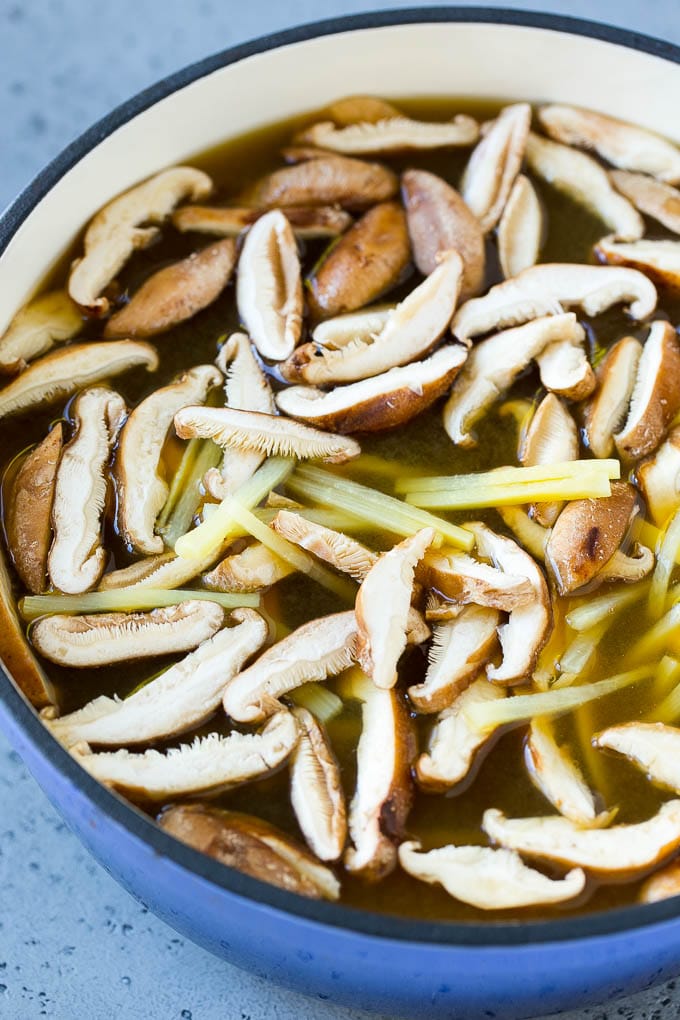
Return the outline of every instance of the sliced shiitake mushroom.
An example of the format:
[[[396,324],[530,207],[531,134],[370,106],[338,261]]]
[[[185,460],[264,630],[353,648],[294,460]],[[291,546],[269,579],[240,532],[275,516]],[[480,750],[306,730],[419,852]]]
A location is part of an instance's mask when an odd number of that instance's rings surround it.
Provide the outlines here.
[[[347,834],[346,807],[339,766],[324,728],[307,709],[297,708],[292,711],[297,720],[300,733],[297,746],[291,758],[291,802],[300,828],[308,844],[318,858],[324,861],[337,860],[343,852]]]
[[[207,588],[220,591],[245,593],[265,590],[284,578],[295,572],[295,568],[275,554],[260,542],[255,542],[238,552],[232,553],[220,561],[214,569],[202,575],[202,582]]]
[[[657,723],[632,722],[610,727],[595,736],[593,742],[596,747],[615,751],[625,756],[645,772],[650,780],[676,792],[680,791],[680,729],[676,727]]]
[[[522,442],[519,457],[521,464],[527,466],[546,464],[562,463],[579,459],[579,439],[577,426],[569,412],[561,401],[553,393],[549,393],[540,403],[533,416]],[[555,522],[564,504],[559,502],[533,504],[533,518],[544,527],[551,527]]]
[[[598,459],[610,457],[614,449],[614,435],[622,426],[628,411],[631,396],[634,388],[639,360],[643,347],[635,337],[627,336],[616,342],[607,352],[596,372],[597,388],[591,400],[585,408],[584,421],[584,434],[589,447]]]
[[[15,594],[5,559],[4,551],[0,545],[0,658],[9,676],[13,678],[19,688],[35,707],[53,712],[56,701],[56,694],[49,680],[26,641],[24,631],[17,614]]]
[[[270,525],[287,540],[310,552],[320,559],[359,581],[363,581],[367,574],[378,560],[378,555],[347,535],[306,519],[299,514],[282,508]]]
[[[610,171],[610,179],[618,191],[624,195],[643,213],[659,222],[669,230],[680,235],[680,190],[642,173],[636,173],[620,170]]]
[[[182,232],[195,232],[227,237],[235,237],[252,226],[254,222],[263,216],[266,210],[247,207],[226,207],[184,206],[173,214],[173,225]],[[350,214],[334,206],[287,206],[282,210],[289,222],[297,238],[303,240],[337,237],[349,228],[353,222]]]
[[[465,202],[479,221],[485,234],[498,224],[511,191],[522,164],[531,120],[531,106],[526,103],[517,103],[504,108],[496,119],[489,124],[486,131],[471,156],[463,175],[461,192]]]
[[[325,320],[317,324],[312,333],[312,339],[318,347],[331,350],[337,350],[355,343],[363,344],[375,341],[382,331],[396,305],[380,304]]]
[[[620,265],[633,268],[646,274],[656,283],[677,293],[680,289],[680,241],[672,240],[651,240],[643,239],[628,243],[616,240],[612,235],[599,241],[594,250],[596,256],[603,262],[613,265]]]
[[[498,249],[501,268],[506,279],[514,277],[524,270],[537,264],[544,233],[544,218],[541,203],[533,185],[527,176],[519,174],[516,179],[505,205],[498,227]]]
[[[652,324],[637,366],[637,373],[627,417],[622,429],[614,437],[618,452],[624,459],[636,460],[651,453],[659,446],[676,414],[680,409],[680,339],[670,323],[659,320]]]
[[[654,903],[680,894],[680,860],[675,859],[655,873],[643,883],[639,893],[638,900],[643,903]]]
[[[595,799],[568,750],[556,742],[552,729],[545,719],[533,719],[525,747],[525,758],[531,778],[537,787],[561,814],[579,826],[587,827],[599,824],[609,819],[608,813],[598,817]]]
[[[83,317],[78,307],[64,290],[51,291],[32,301],[17,312],[4,333],[0,337],[0,375],[7,374],[11,375],[24,370],[29,362],[50,350],[57,343],[67,341],[78,335],[83,325]]]
[[[394,106],[384,99],[372,96],[357,95],[346,97],[331,104],[327,109],[328,116],[336,124],[342,127],[361,122],[374,123],[392,118],[401,116],[400,111]]]
[[[620,549],[616,551],[611,559],[605,565],[599,573],[597,580],[630,583],[634,583],[643,579],[650,574],[655,564],[655,556],[651,549],[637,542],[630,553],[624,554]]]
[[[574,401],[579,401],[589,396],[595,388],[596,379],[585,350],[582,346],[575,345],[568,339],[554,342],[545,347],[536,358],[542,385],[553,393]]]
[[[326,154],[310,149],[301,163],[279,169],[259,180],[241,196],[242,203],[260,208],[270,208],[305,205],[312,206],[338,205],[348,210],[360,210],[393,197],[398,192],[398,178],[392,171],[379,164],[333,154]]]
[[[415,120],[398,114],[376,121],[355,122],[343,127],[338,127],[331,121],[323,121],[303,130],[295,139],[297,144],[316,146],[323,149],[348,155],[372,155],[414,150],[424,150],[473,145],[479,136],[479,126],[473,118],[460,113],[449,121],[429,123]]]
[[[667,438],[652,457],[645,460],[636,467],[637,482],[642,491],[647,507],[656,525],[661,528],[670,516],[680,507],[680,427],[676,426],[669,434]]]
[[[425,587],[433,589],[461,605],[472,603],[478,606],[487,606],[507,612],[533,599],[533,588],[527,577],[518,575],[514,576],[460,552],[446,549],[429,549],[425,555],[417,573],[417,578]]]

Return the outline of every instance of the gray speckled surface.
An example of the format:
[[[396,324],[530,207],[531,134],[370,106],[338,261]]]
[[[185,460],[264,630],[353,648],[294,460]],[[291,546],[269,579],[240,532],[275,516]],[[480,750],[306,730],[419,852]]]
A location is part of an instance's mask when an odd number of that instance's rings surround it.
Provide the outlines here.
[[[36,1017],[135,1020],[264,1020],[360,1020],[365,1014],[307,1000],[230,967],[179,937],[128,896],[86,853],[65,827],[5,741],[0,736],[0,1018],[31,1020]],[[247,3],[162,0],[89,0],[0,0],[0,208],[7,204],[61,148],[114,105],[165,74],[214,51],[263,33],[320,17],[360,11],[368,4],[351,0],[333,0],[323,5],[306,0],[251,0]],[[559,3],[543,1],[542,10],[598,18],[680,43],[680,0],[575,0]],[[680,988],[673,982],[640,995],[599,1008],[567,1014],[564,1020],[666,1020],[680,1016]],[[395,1],[370,7],[403,7],[412,5]],[[521,8],[527,4],[506,0],[505,6]]]

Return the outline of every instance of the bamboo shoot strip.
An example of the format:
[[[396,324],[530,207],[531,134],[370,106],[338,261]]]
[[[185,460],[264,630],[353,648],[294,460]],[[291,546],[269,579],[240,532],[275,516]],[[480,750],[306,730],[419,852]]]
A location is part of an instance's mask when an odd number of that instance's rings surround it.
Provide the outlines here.
[[[334,718],[342,712],[344,707],[342,699],[322,684],[314,682],[309,682],[289,693],[288,697],[297,705],[308,710],[322,723],[326,723]]]
[[[678,684],[656,709],[649,712],[649,720],[662,723],[669,725],[676,724],[680,718],[680,684]]]
[[[649,595],[649,609],[652,617],[659,617],[664,612],[671,575],[677,561],[680,550],[680,511],[677,511],[669,521],[657,550],[657,561],[652,577]]]
[[[673,605],[670,609],[655,625],[651,627],[633,647],[628,658],[631,664],[656,656],[663,652],[670,638],[675,635],[680,624],[680,602]]]
[[[649,584],[646,580],[640,583],[631,585],[619,590],[615,590],[589,600],[571,610],[566,616],[566,623],[573,629],[579,631],[588,630],[609,617],[613,618],[616,613],[640,601],[648,592]]]
[[[19,606],[22,617],[28,622],[44,615],[60,614],[89,614],[103,612],[124,612],[147,611],[179,604],[191,600],[201,600],[216,603],[228,610],[245,607],[257,608],[260,604],[260,596],[256,594],[228,593],[186,589],[182,590],[169,590],[134,587],[87,593],[80,595],[49,595],[27,596],[20,600]]]
[[[396,493],[425,492],[441,490],[452,491],[496,487],[504,487],[509,484],[522,484],[530,482],[548,482],[583,477],[584,473],[615,480],[620,478],[621,470],[619,461],[615,459],[591,460],[593,459],[534,465],[525,467],[507,466],[483,472],[442,476],[401,477],[395,484]]]
[[[557,500],[571,500],[611,496],[611,483],[605,475],[585,474],[581,476],[545,482],[531,482],[486,488],[471,488],[465,491],[459,489],[410,492],[406,497],[406,503],[417,507],[445,510],[457,510],[491,508],[513,505],[521,505],[531,502],[551,502]]]
[[[173,548],[178,538],[190,530],[194,517],[202,499],[201,482],[206,472],[220,463],[223,454],[220,448],[210,440],[193,439],[188,442],[178,469],[173,478],[167,500],[159,516],[156,530],[164,539],[167,546]]]

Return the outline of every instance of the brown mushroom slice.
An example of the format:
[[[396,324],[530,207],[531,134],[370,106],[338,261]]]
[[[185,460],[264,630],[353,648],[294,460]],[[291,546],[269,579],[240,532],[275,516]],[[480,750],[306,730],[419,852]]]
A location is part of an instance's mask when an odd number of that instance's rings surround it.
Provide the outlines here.
[[[181,166],[165,170],[114,199],[96,214],[88,226],[84,238],[84,256],[72,264],[68,287],[70,296],[80,305],[102,314],[108,310],[109,303],[102,293],[136,249],[147,247],[159,234],[158,227],[183,199],[200,200],[206,198],[212,190],[212,180],[203,172],[194,168]]]
[[[317,346],[333,350],[337,350],[354,343],[370,343],[378,338],[396,305],[382,304],[362,309],[358,312],[350,313],[324,320],[316,325],[312,334],[313,341]]]
[[[42,618],[35,623],[30,632],[30,641],[44,658],[61,666],[80,669],[189,651],[211,638],[221,628],[224,621],[224,611],[216,604],[201,600],[190,600],[178,605],[146,612],[114,613],[74,616],[55,615]]]
[[[498,224],[523,160],[531,119],[531,106],[526,103],[517,103],[504,108],[496,119],[488,125],[488,129],[472,154],[463,174],[461,192],[465,202],[480,222],[483,232],[487,233]]]
[[[5,559],[4,551],[0,544],[0,661],[9,675],[30,702],[38,709],[46,709],[53,712],[56,701],[56,694],[49,679],[40,665],[26,640],[23,626],[19,619],[16,609],[16,597]]]
[[[282,212],[275,209],[262,216],[248,232],[239,258],[236,293],[239,315],[260,354],[272,360],[282,360],[289,356],[299,341],[302,327],[303,299],[300,262],[295,238],[290,224]]]
[[[187,405],[194,405],[205,400],[211,388],[218,386],[222,379],[221,373],[211,365],[199,365],[187,371],[176,381],[151,393],[130,414],[122,430],[117,449],[114,471],[117,497],[116,516],[118,531],[123,540],[136,551],[146,554],[162,553],[164,549],[163,539],[154,533],[156,519],[167,499],[169,486],[159,472],[164,444],[176,413]]]
[[[419,610],[411,606],[408,613],[407,620],[406,637],[407,645],[419,645],[430,639],[432,633],[424,616]]]
[[[497,629],[500,617],[497,609],[469,604],[455,619],[434,625],[432,644],[429,651],[427,671],[423,682],[408,688],[409,699],[419,712],[427,714],[441,711],[449,707],[458,694],[465,688],[487,663],[497,646]]]
[[[524,174],[518,174],[508,198],[498,225],[498,246],[499,258],[503,274],[506,279],[514,277],[524,270],[537,264],[544,233],[544,217],[541,204],[533,184]]]
[[[609,818],[608,813],[598,817],[595,799],[576,764],[566,748],[558,745],[550,727],[544,719],[533,719],[525,749],[525,759],[532,781],[548,800],[562,815],[581,827],[594,826]]]
[[[446,345],[425,360],[389,370],[388,372],[325,392],[315,387],[293,386],[278,393],[276,397],[278,407],[285,414],[318,427],[341,433],[372,432],[393,428],[408,421],[426,409],[447,391],[467,358],[467,349],[461,345]]]
[[[530,582],[534,593],[534,599],[525,605],[519,606],[511,611],[507,622],[499,627],[498,631],[503,657],[500,666],[487,666],[487,678],[495,683],[512,684],[525,678],[531,673],[539,653],[549,637],[552,624],[552,615],[549,594],[543,572],[533,559],[511,539],[496,534],[484,524],[475,523],[467,526],[475,535],[477,548],[480,555],[492,559],[496,567],[513,575],[526,576]]]
[[[642,903],[654,903],[680,894],[680,860],[675,859],[655,873],[643,883],[638,896],[638,901]]]
[[[207,588],[220,591],[246,593],[259,592],[268,588],[284,578],[295,572],[295,567],[278,557],[260,542],[255,542],[239,552],[229,555],[220,561],[214,569],[202,575],[202,582]]]
[[[272,528],[289,541],[307,550],[320,559],[361,582],[378,560],[378,555],[355,540],[342,533],[305,519],[299,514],[284,509],[280,510],[272,522]]]
[[[622,543],[629,528],[636,502],[636,492],[632,485],[624,482],[611,482],[611,496],[594,499],[580,499],[569,502],[556,521],[546,547],[546,559],[555,578],[560,594],[566,595],[579,589],[591,582],[611,559]]]
[[[636,477],[648,508],[656,525],[661,528],[666,521],[680,506],[680,426],[676,426],[669,434],[664,443],[660,446],[652,457],[644,461],[636,467]]]
[[[373,123],[401,116],[400,111],[386,100],[371,96],[357,95],[346,97],[331,104],[327,109],[328,115],[333,122],[340,126],[346,126],[360,122]]]
[[[527,466],[556,463],[561,463],[578,459],[579,455],[579,437],[577,427],[571,415],[564,405],[553,393],[549,393],[540,403],[533,417],[522,442],[519,457],[521,464]],[[564,504],[559,502],[533,504],[533,518],[544,527],[551,527],[555,522]]]
[[[659,222],[669,230],[680,235],[680,190],[668,184],[650,177],[646,174],[618,170],[610,171],[609,177],[616,189],[625,196],[643,213]]]
[[[629,243],[617,240],[613,237],[607,237],[599,241],[594,250],[597,257],[602,261],[612,265],[620,265],[633,268],[646,274],[655,282],[677,293],[680,289],[680,240],[639,240]]]
[[[429,352],[446,331],[455,310],[462,277],[463,263],[457,252],[452,251],[445,254],[437,268],[399,304],[392,310],[380,334],[369,342],[355,342],[335,350],[320,348],[314,343],[303,344],[281,367],[282,376],[290,381],[302,381],[314,385],[334,384],[354,381],[377,375],[390,369],[422,358]]]
[[[469,774],[478,752],[494,738],[488,731],[483,733],[471,727],[465,710],[471,705],[504,699],[507,695],[507,689],[482,678],[477,679],[458,696],[449,707],[445,708],[438,716],[428,738],[427,749],[416,761],[415,772],[419,785],[430,792],[443,792],[455,786]]]
[[[382,555],[366,576],[357,594],[355,610],[358,633],[357,648],[357,661],[379,689],[390,689],[397,681],[397,664],[407,644],[406,636],[407,620],[413,594],[415,568],[433,542],[435,534],[432,528],[423,528],[414,535],[404,540]]]
[[[331,121],[318,122],[296,136],[296,144],[309,145],[346,155],[366,155],[467,146],[474,144],[479,136],[479,125],[473,118],[460,113],[449,121],[429,123],[399,115],[373,122],[365,121],[338,127]]]
[[[530,132],[526,146],[526,160],[530,170],[600,219],[619,237],[629,239],[641,239],[645,230],[643,219],[633,205],[622,195],[614,189],[604,168],[589,155]]]
[[[630,302],[628,312],[634,320],[643,320],[654,312],[657,300],[656,288],[643,273],[626,267],[585,265],[573,263],[545,263],[525,269],[517,276],[496,285],[484,296],[472,299],[460,307],[453,320],[452,330],[457,339],[464,340],[509,326],[519,325],[543,315],[560,313],[565,308],[580,306],[588,317],[595,317],[617,303]]]
[[[317,318],[326,318],[355,310],[373,301],[396,284],[409,263],[410,246],[404,211],[397,202],[385,202],[374,206],[353,225],[315,266],[308,281],[308,301],[311,312]]]
[[[406,171],[401,177],[402,193],[414,261],[420,272],[427,277],[438,266],[438,256],[447,251],[455,250],[461,255],[464,267],[460,299],[465,300],[479,293],[483,286],[486,263],[484,236],[480,224],[458,192],[443,179],[427,171],[412,169]]]
[[[594,390],[596,383],[595,375],[590,365],[586,352],[583,347],[574,346],[570,341],[558,341],[547,346],[536,359],[542,383],[544,387],[554,393],[570,400],[579,401],[589,396]]]
[[[520,326],[502,331],[474,345],[454,385],[444,409],[444,427],[455,445],[474,446],[476,441],[470,429],[511,385],[520,373],[551,344],[562,341],[582,350],[586,333],[572,312],[558,315],[547,315]]]
[[[135,586],[149,588],[167,590],[181,587],[211,568],[225,551],[221,549],[211,551],[210,555],[203,559],[186,559],[169,552],[135,561],[128,566],[105,574],[101,579],[98,587],[99,591],[114,590]]]
[[[298,728],[294,717],[288,712],[278,712],[269,720],[261,731],[255,734],[243,734],[235,730],[226,737],[213,733],[162,753],[153,748],[136,754],[127,750],[91,753],[81,744],[73,747],[72,752],[77,762],[99,781],[143,800],[167,801],[176,797],[217,790],[227,790],[272,771],[284,763],[297,744]]]
[[[195,232],[227,237],[236,237],[264,215],[265,210],[247,207],[224,207],[184,206],[173,214],[173,224],[180,232]],[[288,206],[283,211],[292,228],[297,239],[310,240],[321,238],[334,238],[345,232],[352,224],[352,218],[347,212],[332,206]]]
[[[108,556],[101,543],[102,520],[107,492],[107,466],[126,414],[125,401],[117,394],[103,386],[81,392],[74,402],[72,412],[76,430],[74,436],[64,449],[57,471],[52,514],[54,537],[48,559],[49,574],[54,587],[69,594],[78,594],[95,587],[103,573]]]
[[[516,818],[508,818],[498,809],[486,809],[483,818],[483,829],[493,842],[531,857],[558,862],[563,865],[580,867],[603,878],[623,879],[635,877],[661,862],[680,846],[680,800],[672,800],[663,804],[655,816],[642,823],[617,825],[607,828],[584,828],[561,816]]]
[[[550,104],[540,108],[538,114],[540,122],[547,132],[558,141],[596,151],[602,157],[615,166],[642,172],[672,183],[680,181],[680,151],[675,145],[652,132],[640,127],[601,113],[560,104]]]
[[[5,524],[7,543],[15,569],[28,590],[34,594],[43,592],[46,586],[48,554],[52,537],[51,518],[57,469],[63,446],[63,425],[59,422],[43,441],[29,453],[15,477],[6,503]]]
[[[293,713],[297,720],[300,733],[297,746],[292,756],[290,765],[291,785],[291,803],[299,826],[309,846],[319,859],[325,861],[337,860],[343,852],[347,834],[347,823],[345,798],[341,782],[339,765],[334,755],[327,735],[321,725],[310,712],[302,708],[295,708]]]
[[[231,239],[225,239],[193,253],[186,258],[154,273],[133,295],[129,302],[109,319],[104,331],[104,336],[110,338],[129,336],[146,338],[165,332],[194,316],[214,302],[230,280],[236,261],[236,243]]]
[[[437,549],[426,552],[419,574],[426,587],[435,589],[449,599],[461,604],[473,603],[478,606],[486,606],[508,612],[532,600],[534,596],[532,585],[526,576],[509,574],[460,552]]]
[[[196,803],[182,805],[175,805],[162,812],[158,820],[160,826],[180,841],[232,868],[259,880],[296,894],[314,899],[338,900],[340,887],[333,873],[287,835],[261,819]]]
[[[519,854],[513,851],[479,846],[448,845],[422,853],[420,843],[412,841],[401,844],[399,848],[399,861],[402,868],[413,877],[430,884],[440,884],[453,898],[482,910],[500,910],[561,903],[579,896],[585,888],[586,878],[584,871],[579,868],[572,869],[561,879],[553,879],[524,864]]]
[[[680,408],[680,341],[676,332],[669,323],[659,320],[652,324],[638,363],[636,379],[633,390],[628,415],[622,429],[614,437],[618,452],[624,459],[635,460],[652,453],[661,443],[672,421]]]
[[[648,547],[636,543],[633,550],[632,555],[626,555],[620,549],[616,551],[611,559],[601,570],[598,575],[598,581],[605,582],[617,582],[634,583],[643,579],[650,574],[655,564],[655,555]]]
[[[155,348],[143,341],[121,340],[74,344],[45,356],[30,366],[7,386],[0,390],[0,420],[11,415],[23,414],[36,407],[53,404],[70,396],[85,387],[104,379],[108,379],[138,367],[144,367],[151,372],[158,368],[159,361]]]
[[[65,291],[57,290],[48,293],[32,301],[17,312],[4,333],[0,338],[0,375],[7,374],[11,375],[24,370],[29,362],[49,351],[55,344],[72,339],[81,331],[83,324],[81,312]]]
[[[354,613],[350,611],[318,618],[303,625],[262,654],[254,664],[231,680],[224,693],[223,704],[227,715],[238,722],[251,723],[261,720],[281,710],[279,698],[305,683],[312,681],[323,681],[346,670],[355,660],[357,624]]]
[[[680,729],[660,723],[631,722],[610,727],[595,736],[592,741],[596,747],[609,749],[623,755],[644,771],[650,780],[676,792],[680,791]]]
[[[627,414],[635,382],[639,360],[643,349],[641,344],[635,337],[625,336],[610,348],[596,371],[597,387],[591,400],[585,409],[584,422],[584,433],[588,445],[597,458],[609,458],[614,451],[614,434],[621,428]]]
[[[337,205],[350,210],[360,210],[391,198],[398,192],[398,178],[392,171],[379,164],[332,154],[325,154],[315,151],[307,154],[305,159],[296,165],[281,168],[255,182],[240,198],[244,203],[261,208],[269,208],[306,205],[311,206]]]

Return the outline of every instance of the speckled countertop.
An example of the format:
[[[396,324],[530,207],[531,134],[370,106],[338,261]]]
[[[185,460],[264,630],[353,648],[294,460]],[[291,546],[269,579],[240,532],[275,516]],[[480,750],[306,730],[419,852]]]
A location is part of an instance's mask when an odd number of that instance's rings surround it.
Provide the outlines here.
[[[183,939],[139,905],[93,861],[66,828],[4,739],[0,736],[0,1017],[15,1020],[49,1017],[58,1020],[158,1020],[357,1020],[368,1015],[311,1001],[234,969]],[[410,3],[330,0],[323,4],[306,0],[250,0],[246,5],[229,0],[115,0],[0,0],[0,209],[4,207],[59,150],[114,105],[169,72],[210,53],[258,35],[314,19],[372,8],[406,7]],[[680,43],[680,0],[542,0],[541,10],[600,19]],[[564,1020],[669,1020],[680,1016],[680,983],[671,982],[646,993],[599,1008],[566,1014]],[[505,0],[505,6],[521,8],[532,4]]]

